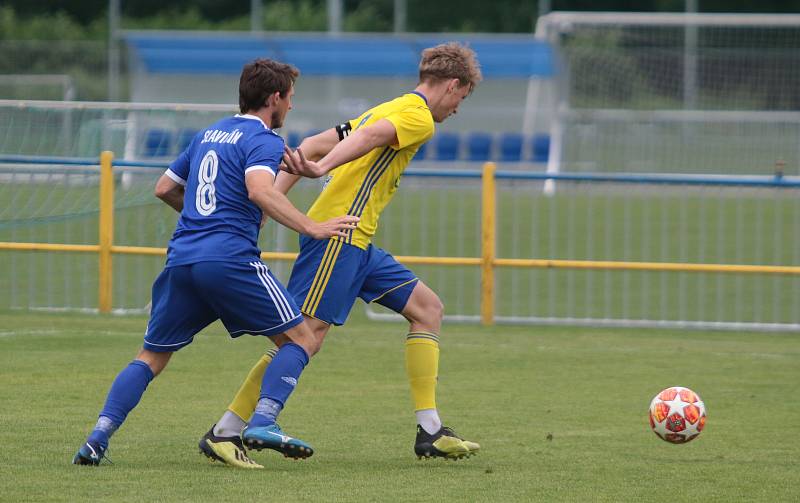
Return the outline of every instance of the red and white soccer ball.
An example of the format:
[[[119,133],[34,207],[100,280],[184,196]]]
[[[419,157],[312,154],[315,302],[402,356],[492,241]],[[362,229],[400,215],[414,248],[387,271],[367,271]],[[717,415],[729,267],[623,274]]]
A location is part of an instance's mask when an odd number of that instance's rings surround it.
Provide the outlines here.
[[[706,411],[704,403],[699,396],[689,388],[675,386],[665,389],[656,395],[651,402],[649,412],[649,420],[651,428],[659,437],[668,442],[678,444],[689,442],[698,436],[705,426],[706,420]]]

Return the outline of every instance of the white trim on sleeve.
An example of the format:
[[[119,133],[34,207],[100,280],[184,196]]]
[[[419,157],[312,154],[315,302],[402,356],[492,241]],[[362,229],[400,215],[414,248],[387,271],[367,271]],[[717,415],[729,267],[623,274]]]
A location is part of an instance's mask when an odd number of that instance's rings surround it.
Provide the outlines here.
[[[268,166],[264,165],[255,165],[249,167],[245,170],[245,174],[246,174],[251,171],[261,170],[270,172],[273,176],[277,174],[276,173],[274,169]]]
[[[174,181],[175,182],[182,186],[186,186],[186,180],[183,179],[170,169],[167,169],[164,174]]]

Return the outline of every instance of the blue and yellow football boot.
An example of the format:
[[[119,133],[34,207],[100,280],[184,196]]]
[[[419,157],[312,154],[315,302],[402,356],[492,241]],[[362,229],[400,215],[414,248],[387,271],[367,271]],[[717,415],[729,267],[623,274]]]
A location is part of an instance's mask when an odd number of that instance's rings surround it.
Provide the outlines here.
[[[229,466],[246,469],[262,469],[265,467],[257,463],[247,456],[240,436],[221,437],[213,434],[213,427],[200,439],[199,446],[201,453],[213,461],[219,461]]]
[[[284,433],[276,423],[271,425],[262,427],[246,427],[242,433],[242,437],[244,444],[248,449],[261,450],[266,448],[278,451],[286,457],[294,459],[302,459],[307,458],[313,455],[313,448],[309,445],[301,440],[289,436]]]

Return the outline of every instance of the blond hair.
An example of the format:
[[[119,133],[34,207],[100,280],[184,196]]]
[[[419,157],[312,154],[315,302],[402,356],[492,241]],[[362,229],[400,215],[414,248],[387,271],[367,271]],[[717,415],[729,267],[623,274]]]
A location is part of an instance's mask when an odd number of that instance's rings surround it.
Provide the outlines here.
[[[419,68],[419,82],[436,82],[455,78],[459,80],[460,86],[470,85],[470,93],[482,79],[480,65],[474,51],[468,47],[455,42],[449,42],[423,50]]]

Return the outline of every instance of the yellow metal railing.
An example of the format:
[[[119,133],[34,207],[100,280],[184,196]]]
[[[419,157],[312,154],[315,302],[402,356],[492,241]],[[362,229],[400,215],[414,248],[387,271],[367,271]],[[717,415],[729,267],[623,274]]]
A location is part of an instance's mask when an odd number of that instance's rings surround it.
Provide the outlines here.
[[[481,209],[482,213],[481,266],[481,322],[485,325],[492,325],[494,318],[494,269],[496,245],[495,235],[496,229],[496,193],[495,174],[496,166],[492,163],[487,163],[484,167],[482,177],[482,200]]]
[[[100,312],[106,313],[111,311],[112,302],[113,269],[112,254],[114,223],[114,213],[113,209],[114,191],[113,168],[112,169],[113,153],[105,150],[101,155],[100,159],[99,230],[99,271],[98,280],[99,284],[98,295],[98,308]]]
[[[451,266],[479,266],[481,270],[481,323],[488,325],[494,323],[495,281],[494,273],[496,267],[572,269],[732,273],[800,275],[800,266],[782,266],[640,262],[538,259],[505,259],[496,257],[496,200],[495,163],[486,163],[483,168],[482,179],[482,232],[481,257],[448,257],[396,256],[397,261],[407,264],[417,264]],[[112,308],[113,254],[151,255],[165,256],[166,248],[129,246],[117,246],[113,244],[114,220],[114,202],[113,153],[106,151],[100,155],[100,179],[99,244],[92,245],[37,243],[0,242],[0,250],[31,251],[84,252],[98,254],[98,311],[107,314]],[[265,260],[294,260],[298,254],[286,252],[262,252],[261,257]]]

